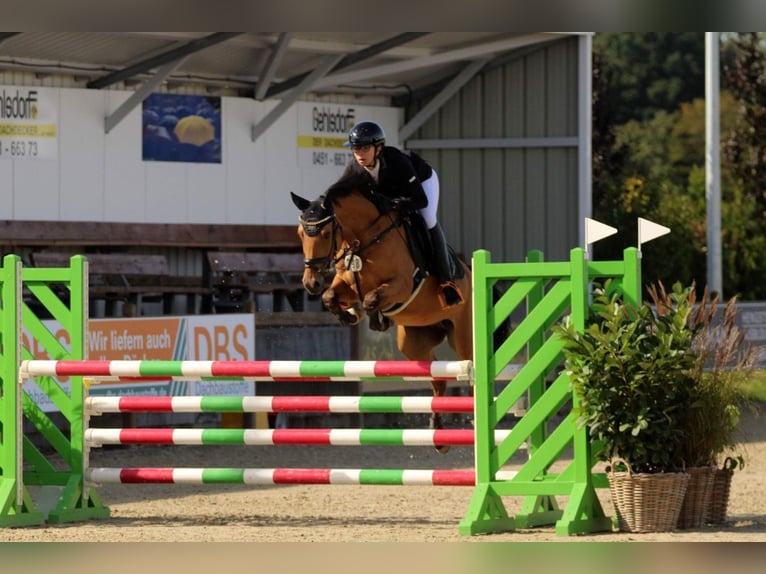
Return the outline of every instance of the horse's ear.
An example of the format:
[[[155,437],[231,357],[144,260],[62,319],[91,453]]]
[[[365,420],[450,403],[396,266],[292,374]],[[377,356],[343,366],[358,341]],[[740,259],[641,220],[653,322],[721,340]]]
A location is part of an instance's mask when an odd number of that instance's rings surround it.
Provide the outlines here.
[[[308,208],[312,203],[308,200],[295,194],[292,190],[290,193],[292,200],[294,204],[299,210],[303,211]]]

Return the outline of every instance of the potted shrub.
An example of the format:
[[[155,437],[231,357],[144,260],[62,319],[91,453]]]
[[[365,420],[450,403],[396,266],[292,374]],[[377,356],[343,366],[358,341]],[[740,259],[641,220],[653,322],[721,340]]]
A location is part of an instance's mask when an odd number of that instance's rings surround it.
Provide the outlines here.
[[[757,356],[755,348],[745,341],[745,333],[737,325],[736,297],[732,297],[721,307],[718,295],[711,296],[706,288],[689,321],[696,333],[693,348],[695,362],[691,372],[694,383],[684,432],[685,438],[682,444],[681,456],[687,463],[691,478],[679,518],[678,528],[695,528],[710,522],[724,522],[733,469],[744,465],[744,458],[739,452],[738,430],[743,409],[756,409],[744,390],[743,384],[755,368]],[[668,298],[661,287],[649,290],[658,313],[662,313]],[[694,291],[690,291],[690,303],[694,306]]]
[[[692,372],[695,362],[692,346],[696,333],[688,320],[693,309],[689,301],[689,290],[677,284],[668,295],[669,306],[664,313],[655,315],[648,302],[638,306],[626,305],[608,281],[603,287],[595,286],[588,324],[583,332],[578,331],[568,320],[552,329],[563,340],[565,364],[576,397],[575,406],[579,423],[587,427],[600,459],[608,463],[607,475],[620,529],[635,532],[671,530],[675,528],[689,477],[681,457],[688,409],[694,385]]]

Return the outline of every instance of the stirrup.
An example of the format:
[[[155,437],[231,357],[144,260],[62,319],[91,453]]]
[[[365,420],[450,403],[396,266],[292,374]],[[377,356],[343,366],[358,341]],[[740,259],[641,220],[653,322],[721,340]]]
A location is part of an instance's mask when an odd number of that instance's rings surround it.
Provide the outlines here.
[[[453,308],[464,303],[464,299],[460,289],[458,287],[453,281],[445,281],[439,285],[437,293],[441,306],[442,310]]]

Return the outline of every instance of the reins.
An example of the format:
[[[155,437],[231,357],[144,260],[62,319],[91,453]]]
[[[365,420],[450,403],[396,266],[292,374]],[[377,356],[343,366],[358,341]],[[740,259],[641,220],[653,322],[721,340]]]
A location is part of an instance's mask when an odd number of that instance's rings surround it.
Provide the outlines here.
[[[301,216],[299,220],[306,234],[311,237],[317,236],[326,225],[332,223],[332,238],[328,255],[304,260],[304,266],[319,271],[328,271],[332,265],[337,265],[342,261],[345,269],[352,272],[359,301],[363,301],[364,297],[361,284],[360,273],[363,265],[361,256],[366,251],[376,245],[381,243],[386,236],[404,225],[403,217],[396,219],[390,214],[379,214],[377,218],[370,223],[369,228],[373,228],[381,219],[387,216],[391,223],[364,243],[357,239],[349,242],[345,240],[342,224],[338,222],[335,213],[331,214],[317,221],[307,221]],[[403,310],[419,293],[422,282],[416,282],[412,294],[407,301],[392,308],[393,314]],[[400,231],[399,235],[407,249],[407,240]],[[341,242],[338,241],[338,231],[340,231]],[[339,247],[339,244],[347,243],[346,247]]]

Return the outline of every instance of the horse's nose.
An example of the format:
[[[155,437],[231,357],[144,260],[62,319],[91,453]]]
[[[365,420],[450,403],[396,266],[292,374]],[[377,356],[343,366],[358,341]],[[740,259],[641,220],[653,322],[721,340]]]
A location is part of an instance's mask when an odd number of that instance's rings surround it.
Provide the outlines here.
[[[316,295],[320,294],[322,289],[322,284],[321,277],[308,271],[304,274],[303,281],[303,285],[307,292],[312,295]]]

